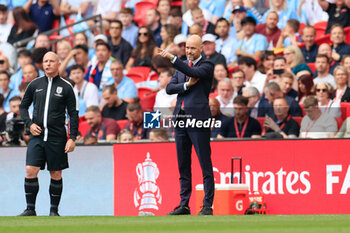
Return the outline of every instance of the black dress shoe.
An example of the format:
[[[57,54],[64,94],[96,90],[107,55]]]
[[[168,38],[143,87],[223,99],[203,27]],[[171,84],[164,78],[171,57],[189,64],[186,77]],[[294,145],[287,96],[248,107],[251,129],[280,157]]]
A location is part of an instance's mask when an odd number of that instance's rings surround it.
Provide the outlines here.
[[[35,210],[26,209],[25,211],[24,209],[24,212],[17,216],[36,216],[36,211]]]
[[[187,206],[179,206],[175,208],[172,212],[168,213],[168,215],[190,215],[190,208]]]
[[[209,206],[203,206],[202,210],[197,214],[199,215],[213,215],[213,209]]]
[[[57,211],[50,211],[49,217],[50,216],[60,216]]]

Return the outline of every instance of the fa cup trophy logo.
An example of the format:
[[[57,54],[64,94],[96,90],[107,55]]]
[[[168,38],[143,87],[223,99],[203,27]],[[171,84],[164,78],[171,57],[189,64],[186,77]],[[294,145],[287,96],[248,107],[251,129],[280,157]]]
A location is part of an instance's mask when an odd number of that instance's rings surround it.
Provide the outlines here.
[[[156,181],[159,175],[159,170],[156,163],[154,163],[150,157],[150,153],[148,151],[147,157],[143,163],[138,163],[136,167],[136,173],[138,177],[138,182],[139,186],[135,189],[134,194],[134,201],[135,207],[139,208],[139,215],[154,215],[153,211],[158,210],[158,204],[161,204],[162,199],[159,188],[156,183]]]

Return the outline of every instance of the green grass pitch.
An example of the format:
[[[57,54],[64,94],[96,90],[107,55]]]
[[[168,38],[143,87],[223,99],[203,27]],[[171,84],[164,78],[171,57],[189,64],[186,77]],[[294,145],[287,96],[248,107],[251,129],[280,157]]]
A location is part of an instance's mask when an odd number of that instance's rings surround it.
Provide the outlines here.
[[[143,232],[154,233],[152,232],[178,233],[189,232],[193,233],[198,232],[209,232],[213,233],[220,232],[232,232],[237,233],[239,232],[250,233],[328,233],[332,232],[341,233],[350,232],[350,215],[298,215],[294,216],[260,215],[252,215],[248,216],[162,216],[156,217],[152,216],[138,217],[116,217],[94,216],[70,217],[0,217],[0,233],[66,233],[102,233]]]

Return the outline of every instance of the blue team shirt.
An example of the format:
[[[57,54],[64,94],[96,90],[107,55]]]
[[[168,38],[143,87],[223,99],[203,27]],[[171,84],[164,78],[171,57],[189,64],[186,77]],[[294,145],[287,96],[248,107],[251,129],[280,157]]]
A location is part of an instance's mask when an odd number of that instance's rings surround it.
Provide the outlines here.
[[[123,28],[122,37],[131,44],[134,49],[135,49],[138,36],[138,32],[139,28],[135,25],[133,24],[128,28]]]
[[[226,0],[215,0],[217,1],[209,0],[201,0],[199,4],[199,8],[203,8],[207,10],[213,15],[218,17],[222,17],[222,15],[223,15],[226,3]]]
[[[287,8],[289,9],[284,10],[280,12],[278,12],[279,17],[279,21],[277,25],[279,29],[281,29],[285,28],[286,24],[289,19],[295,19],[299,21],[300,21],[299,17],[296,12],[291,9]],[[266,23],[266,19],[268,14],[269,14],[270,10],[269,10],[264,14],[262,23]]]
[[[245,37],[241,42],[241,50],[246,52],[250,54],[254,54],[257,51],[263,51],[267,49],[268,47],[268,41],[266,37],[260,34],[256,33],[249,39],[249,42]]]
[[[118,97],[121,99],[128,98],[136,98],[138,94],[138,91],[136,86],[134,82],[129,77],[125,76],[124,76],[117,88]]]
[[[237,40],[236,39],[229,36],[225,41],[221,41],[223,40],[220,38],[216,40],[216,50],[219,54],[220,53],[225,56],[227,64],[231,63],[232,62],[237,59],[236,55],[235,54],[235,50],[238,48],[239,44]]]
[[[32,4],[30,7],[30,11],[29,16],[38,27],[41,33],[52,29],[52,25],[54,20],[55,20],[55,16],[53,12],[53,6],[47,2],[44,6],[41,7],[37,4],[39,3]]]
[[[4,95],[5,100],[3,104],[3,107],[6,112],[10,112],[10,106],[9,101],[12,97],[17,96],[21,95],[20,94],[19,91],[18,91],[11,89],[5,94],[3,93],[2,89],[0,89],[0,93]]]

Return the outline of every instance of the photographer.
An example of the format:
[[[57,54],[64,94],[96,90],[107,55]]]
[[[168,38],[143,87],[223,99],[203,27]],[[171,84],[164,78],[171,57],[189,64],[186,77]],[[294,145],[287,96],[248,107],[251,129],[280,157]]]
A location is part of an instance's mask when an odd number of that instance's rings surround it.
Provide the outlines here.
[[[29,136],[25,134],[25,127],[24,122],[21,118],[19,108],[19,106],[21,102],[21,97],[17,96],[13,96],[9,101],[10,107],[10,111],[7,115],[6,120],[6,140],[8,144],[13,145],[20,145],[23,141],[27,143],[29,140]]]

